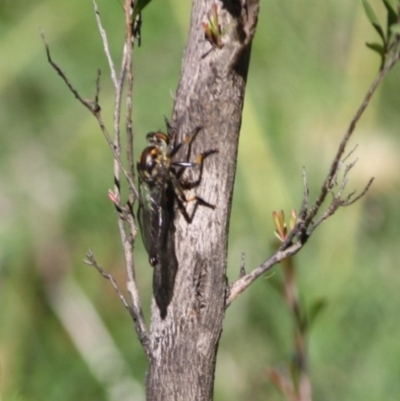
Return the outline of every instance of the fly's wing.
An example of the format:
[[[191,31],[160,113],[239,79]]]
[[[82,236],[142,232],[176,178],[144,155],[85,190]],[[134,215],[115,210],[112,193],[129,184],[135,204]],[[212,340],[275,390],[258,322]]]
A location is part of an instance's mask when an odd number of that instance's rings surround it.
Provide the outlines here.
[[[169,212],[165,197],[165,189],[161,186],[154,186],[151,188],[145,183],[139,183],[139,191],[140,199],[138,213],[138,219],[141,231],[143,243],[149,255],[150,262],[153,266],[161,259],[160,255],[164,247],[167,232],[170,219]]]

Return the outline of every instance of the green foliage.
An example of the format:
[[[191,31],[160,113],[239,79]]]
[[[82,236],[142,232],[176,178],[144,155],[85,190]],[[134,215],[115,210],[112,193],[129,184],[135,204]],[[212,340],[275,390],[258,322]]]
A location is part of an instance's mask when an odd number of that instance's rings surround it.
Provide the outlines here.
[[[387,12],[386,34],[385,35],[384,30],[379,22],[378,18],[375,13],[368,0],[362,0],[365,11],[368,19],[378,33],[383,43],[366,43],[367,47],[379,54],[381,58],[381,69],[383,69],[388,55],[391,50],[398,51],[398,49],[392,49],[394,40],[397,35],[399,35],[399,18],[400,2],[397,0],[382,0]]]
[[[378,33],[381,37],[384,43],[386,40],[385,35],[377,17],[374,11],[368,1],[369,0],[362,0],[365,11],[369,20]]]

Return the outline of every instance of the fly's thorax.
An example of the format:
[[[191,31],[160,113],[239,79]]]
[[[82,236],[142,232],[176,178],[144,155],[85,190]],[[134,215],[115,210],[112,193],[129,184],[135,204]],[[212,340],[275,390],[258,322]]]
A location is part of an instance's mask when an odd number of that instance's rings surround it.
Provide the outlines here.
[[[137,166],[138,172],[141,180],[149,185],[162,185],[168,180],[168,176],[171,165],[171,161],[166,152],[165,152],[157,146],[149,146],[144,149],[138,161]]]

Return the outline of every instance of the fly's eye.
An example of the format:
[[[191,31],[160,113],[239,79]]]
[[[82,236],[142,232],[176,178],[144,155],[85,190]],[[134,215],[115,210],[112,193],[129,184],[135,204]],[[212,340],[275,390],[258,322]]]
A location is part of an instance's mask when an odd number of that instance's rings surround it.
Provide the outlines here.
[[[150,172],[154,169],[155,165],[156,165],[157,159],[159,155],[158,149],[156,147],[152,147],[148,149],[150,150],[146,156],[145,165],[146,163],[146,170]]]
[[[144,149],[138,161],[137,166],[139,173],[145,180],[149,180],[153,178],[153,176],[157,175],[157,167],[159,156],[159,151],[156,146],[151,146]]]

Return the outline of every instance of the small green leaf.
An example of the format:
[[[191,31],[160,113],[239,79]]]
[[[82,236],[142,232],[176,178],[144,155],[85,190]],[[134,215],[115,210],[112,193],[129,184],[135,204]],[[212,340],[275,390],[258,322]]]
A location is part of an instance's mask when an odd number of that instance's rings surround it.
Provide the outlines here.
[[[394,34],[400,34],[400,23],[397,23],[395,24],[390,27],[390,31]]]
[[[397,23],[398,19],[397,10],[395,3],[398,0],[383,0],[385,6],[387,10],[387,38],[390,38],[391,32],[391,26],[392,26]]]
[[[385,49],[381,44],[375,43],[366,43],[366,46],[370,48],[372,50],[376,52],[381,56],[383,57],[385,53]]]
[[[362,0],[365,11],[369,20],[376,30],[381,37],[385,45],[386,41],[384,33],[377,17],[371,6],[368,1],[369,0]]]
[[[383,0],[384,4],[388,11],[396,16],[397,16],[397,8],[399,4],[398,0]]]
[[[379,21],[376,15],[368,1],[369,0],[362,0],[364,8],[368,18],[373,25],[379,25]]]

